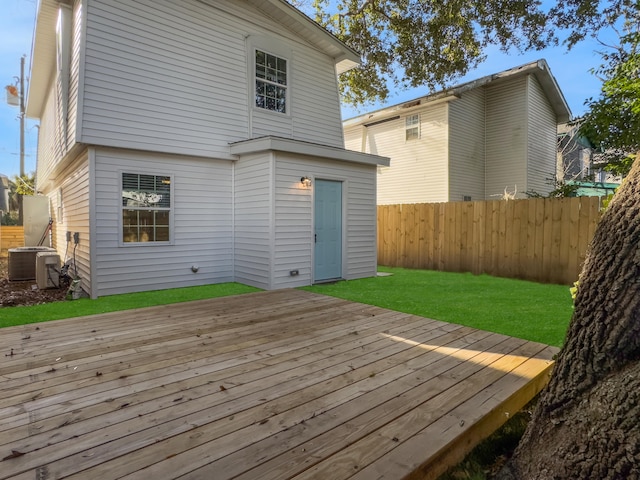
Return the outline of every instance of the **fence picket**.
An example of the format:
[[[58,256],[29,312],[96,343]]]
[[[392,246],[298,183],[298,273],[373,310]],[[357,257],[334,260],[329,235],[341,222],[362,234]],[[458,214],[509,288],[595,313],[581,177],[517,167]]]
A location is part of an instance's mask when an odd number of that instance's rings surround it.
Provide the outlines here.
[[[469,271],[475,274],[485,273],[549,283],[570,284],[577,279],[585,258],[586,251],[600,216],[598,197],[579,197],[563,199],[529,199],[506,201],[501,200],[405,205],[378,206],[378,261],[381,265],[449,271]]]

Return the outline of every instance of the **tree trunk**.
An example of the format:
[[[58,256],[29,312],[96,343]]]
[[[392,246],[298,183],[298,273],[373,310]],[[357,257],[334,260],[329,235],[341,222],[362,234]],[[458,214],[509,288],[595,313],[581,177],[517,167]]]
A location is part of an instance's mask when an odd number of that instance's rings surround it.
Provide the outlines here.
[[[497,478],[502,480],[599,479],[640,479],[640,159],[634,166],[602,218],[596,231],[582,272],[573,316],[564,346],[558,357],[549,385],[544,391],[531,421],[514,455]]]

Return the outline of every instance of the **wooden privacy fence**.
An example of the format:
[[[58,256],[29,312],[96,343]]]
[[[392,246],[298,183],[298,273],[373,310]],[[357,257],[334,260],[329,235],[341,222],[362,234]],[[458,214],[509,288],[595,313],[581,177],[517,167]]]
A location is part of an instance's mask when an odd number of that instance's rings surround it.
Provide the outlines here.
[[[24,228],[21,226],[0,226],[0,258],[6,258],[8,255],[8,249],[13,248],[24,246]]]
[[[378,261],[379,265],[460,272],[485,273],[497,276],[525,279],[544,283],[571,284],[577,279],[584,261],[586,251],[600,217],[600,199],[596,197],[577,197],[573,198],[550,198],[421,204],[391,205],[378,206]]]

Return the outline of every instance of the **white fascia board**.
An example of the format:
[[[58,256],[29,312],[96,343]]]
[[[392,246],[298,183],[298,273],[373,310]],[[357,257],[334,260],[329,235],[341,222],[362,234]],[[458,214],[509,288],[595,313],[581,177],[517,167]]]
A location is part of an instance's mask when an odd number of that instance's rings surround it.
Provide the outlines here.
[[[268,136],[237,142],[230,144],[230,153],[238,156],[265,151],[276,151],[322,158],[332,160],[372,165],[389,166],[390,159],[386,157],[358,152],[341,148],[284,138],[278,137]]]

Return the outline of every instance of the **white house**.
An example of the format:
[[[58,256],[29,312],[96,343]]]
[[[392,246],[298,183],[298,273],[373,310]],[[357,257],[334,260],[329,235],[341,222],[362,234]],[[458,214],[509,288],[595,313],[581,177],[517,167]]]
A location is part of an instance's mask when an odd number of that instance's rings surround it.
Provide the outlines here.
[[[301,286],[336,278],[352,279],[376,274],[376,167],[390,164],[387,158],[344,150],[337,75],[357,65],[360,56],[283,0],[40,0],[37,17],[26,115],[40,119],[36,188],[50,198],[55,247],[61,255],[74,251],[73,233],[79,233],[75,256],[83,287],[92,297],[119,293],[235,281],[267,289]]]
[[[345,147],[349,149],[391,157],[391,167],[378,169],[378,204],[417,203],[496,199],[508,192],[523,198],[525,191],[535,191],[543,195],[553,189],[553,181],[556,171],[556,126],[570,119],[570,111],[562,93],[546,62],[538,61],[488,76],[430,95],[362,115],[344,122]]]

